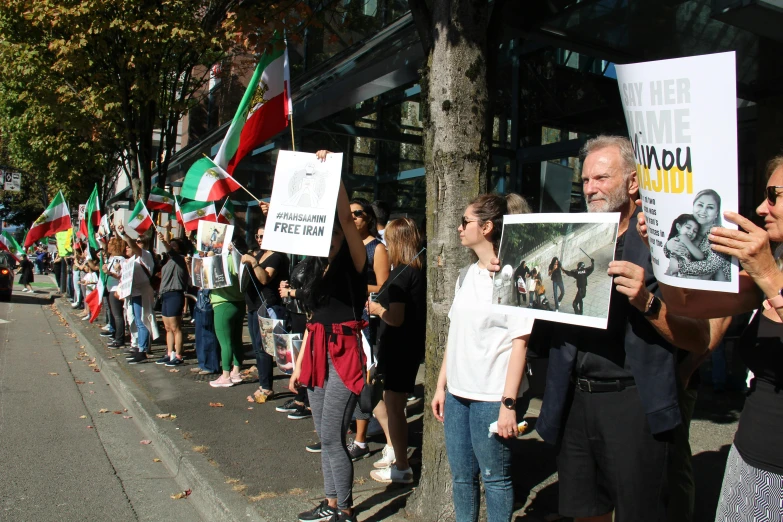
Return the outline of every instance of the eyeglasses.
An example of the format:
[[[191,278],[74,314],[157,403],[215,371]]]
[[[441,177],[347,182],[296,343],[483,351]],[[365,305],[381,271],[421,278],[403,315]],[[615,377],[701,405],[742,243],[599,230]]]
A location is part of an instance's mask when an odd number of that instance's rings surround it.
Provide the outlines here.
[[[472,222],[477,222],[480,220],[476,219],[472,219],[474,220],[469,219],[464,216],[463,215],[461,223],[463,230],[467,228],[468,224]]]
[[[364,215],[366,213],[362,210],[355,210],[351,212],[354,217],[360,217]]]
[[[783,186],[766,186],[766,194],[767,200],[769,204],[775,206],[777,198],[779,194],[777,191],[779,189],[783,189]]]

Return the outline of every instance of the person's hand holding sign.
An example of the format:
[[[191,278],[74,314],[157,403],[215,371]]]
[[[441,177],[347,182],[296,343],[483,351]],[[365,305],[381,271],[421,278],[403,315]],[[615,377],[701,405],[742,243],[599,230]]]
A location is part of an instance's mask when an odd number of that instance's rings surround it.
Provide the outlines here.
[[[726,211],[723,216],[729,221],[738,225],[742,229],[736,230],[713,226],[708,237],[713,251],[737,258],[744,269],[763,290],[765,290],[764,281],[774,281],[780,273],[777,267],[771,251],[769,234],[763,229],[755,225],[749,220],[734,212]],[[775,285],[776,293],[780,287]]]

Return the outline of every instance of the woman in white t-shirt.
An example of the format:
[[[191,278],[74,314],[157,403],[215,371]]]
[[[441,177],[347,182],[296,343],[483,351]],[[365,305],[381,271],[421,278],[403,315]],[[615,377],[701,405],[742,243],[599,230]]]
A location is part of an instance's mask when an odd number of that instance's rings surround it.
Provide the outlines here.
[[[488,522],[506,522],[511,519],[514,499],[511,477],[511,453],[509,442],[517,436],[516,401],[528,387],[524,374],[527,344],[534,320],[494,312],[491,306],[493,284],[491,273],[487,270],[490,260],[496,257],[502,229],[503,215],[508,213],[506,200],[500,196],[487,194],[477,197],[465,210],[459,230],[462,245],[473,250],[478,259],[458,281],[453,303],[449,313],[450,325],[447,345],[432,405],[433,414],[444,423],[447,454],[451,468],[456,522],[472,522],[478,519],[479,501],[479,475],[484,482]],[[497,420],[498,434],[489,436],[489,425]]]

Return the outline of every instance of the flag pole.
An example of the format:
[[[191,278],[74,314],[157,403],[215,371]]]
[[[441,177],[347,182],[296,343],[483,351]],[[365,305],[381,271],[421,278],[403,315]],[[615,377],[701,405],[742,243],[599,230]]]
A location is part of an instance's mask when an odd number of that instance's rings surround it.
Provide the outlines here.
[[[231,176],[235,183],[247,193],[252,198],[259,203],[260,206],[261,202],[255,195],[254,195],[243,185],[236,180],[237,179],[232,176]],[[202,153],[203,156],[211,161],[217,166],[212,159],[207,156],[206,154]]]
[[[289,115],[290,125],[292,144],[292,151],[296,152],[295,145],[294,130],[293,115],[291,112]]]

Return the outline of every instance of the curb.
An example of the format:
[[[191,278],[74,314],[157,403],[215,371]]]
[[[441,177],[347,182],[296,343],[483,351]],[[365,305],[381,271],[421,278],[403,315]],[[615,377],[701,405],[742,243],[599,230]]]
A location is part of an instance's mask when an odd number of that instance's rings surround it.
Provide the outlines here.
[[[84,350],[100,362],[99,367],[104,376],[128,407],[145,432],[149,433],[165,464],[174,474],[174,479],[183,490],[190,489],[194,492],[188,498],[202,517],[207,520],[269,522],[250,506],[245,499],[232,490],[225,482],[225,477],[220,473],[201,455],[193,453],[183,441],[182,432],[177,432],[173,424],[164,425],[156,420],[156,413],[162,413],[151,400],[145,398],[145,394],[132,383],[121,377],[122,366],[115,360],[108,360],[104,353],[90,341],[80,321],[74,321],[67,313],[70,309],[63,300],[55,299],[53,295],[49,298],[67,320],[68,324],[84,346]]]

